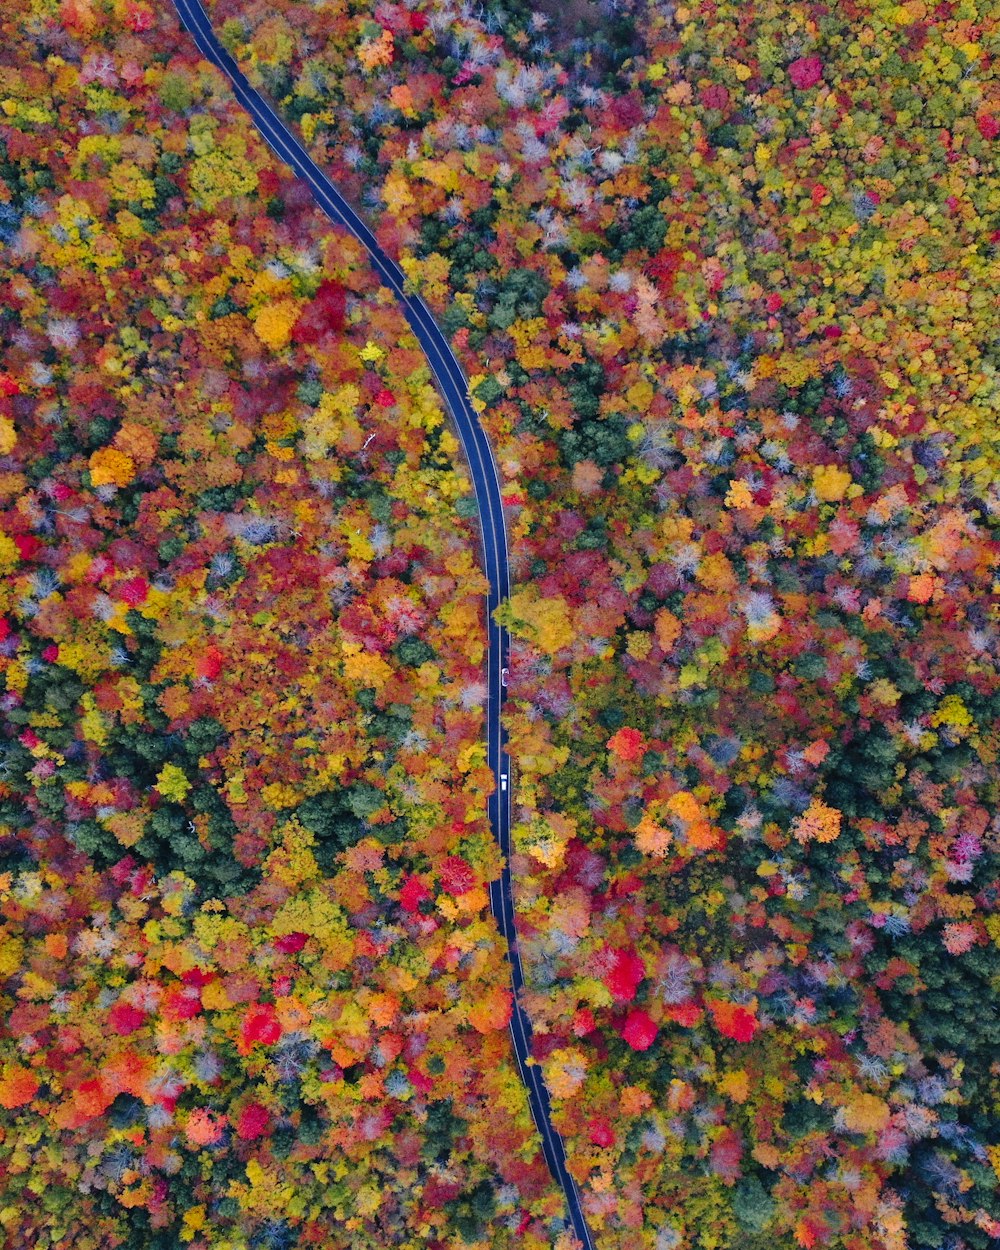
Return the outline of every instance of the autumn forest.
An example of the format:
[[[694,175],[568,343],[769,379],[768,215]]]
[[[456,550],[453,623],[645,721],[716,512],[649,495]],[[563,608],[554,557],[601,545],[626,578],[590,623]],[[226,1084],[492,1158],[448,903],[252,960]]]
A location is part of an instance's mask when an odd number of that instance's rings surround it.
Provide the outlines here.
[[[374,231],[447,335],[500,474],[513,589],[494,616],[512,637],[502,714],[490,694],[483,535],[473,475],[427,354],[356,234],[325,216],[167,5],[147,0],[12,0],[0,14],[0,1246],[18,1250],[577,1250],[580,1244],[515,1057],[511,968],[490,895],[506,866],[487,807],[500,782],[486,755],[486,722],[501,713],[511,765],[510,872],[532,1052],[594,1250],[992,1250],[1000,1236],[1000,14],[987,0],[483,0],[208,0],[203,7],[222,45]]]

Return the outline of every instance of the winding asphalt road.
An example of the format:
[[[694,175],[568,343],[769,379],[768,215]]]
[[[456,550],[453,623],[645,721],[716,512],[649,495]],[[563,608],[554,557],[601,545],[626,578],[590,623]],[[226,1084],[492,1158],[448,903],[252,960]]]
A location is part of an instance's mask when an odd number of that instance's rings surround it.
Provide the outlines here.
[[[520,1001],[523,977],[518,948],[512,890],[510,816],[510,764],[500,717],[506,693],[501,679],[509,657],[509,633],[493,621],[493,612],[510,593],[510,573],[500,480],[490,445],[469,398],[468,383],[447,339],[422,299],[404,293],[404,272],[381,248],[377,239],[269,103],[249,83],[232,56],[221,45],[199,0],[173,0],[175,9],[203,56],[226,75],[240,104],[248,111],[266,143],[309,187],[317,203],[332,221],[348,229],[366,248],[371,265],[399,301],[407,321],[425,353],[442,398],[458,432],[468,461],[479,511],[488,582],[487,721],[488,760],[498,784],[488,803],[488,815],[504,861],[502,876],[490,886],[490,908],[506,941],[514,998],[510,1029],[517,1061],[548,1166],[564,1193],[571,1227],[585,1250],[595,1249],[582,1209],[577,1185],[567,1170],[563,1140],[552,1124],[548,1094],[538,1065],[531,1060],[531,1027]]]

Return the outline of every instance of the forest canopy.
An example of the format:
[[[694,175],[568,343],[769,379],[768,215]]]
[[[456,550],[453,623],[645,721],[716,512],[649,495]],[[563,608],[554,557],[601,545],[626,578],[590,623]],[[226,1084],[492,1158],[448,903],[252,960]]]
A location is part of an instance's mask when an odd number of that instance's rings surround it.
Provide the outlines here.
[[[364,216],[448,333],[500,471],[514,587],[496,615],[512,636],[503,719],[510,750],[514,895],[532,1047],[598,1250],[987,1250],[1000,1236],[1000,990],[997,285],[1000,278],[1000,17],[978,0],[766,0],[461,6],[445,0],[214,0],[206,7],[223,42]],[[133,0],[16,0],[0,52],[0,1225],[11,1244],[63,1250],[296,1247],[571,1250],[564,1197],[548,1171],[510,1043],[511,973],[488,895],[504,868],[488,814],[485,580],[472,482],[419,344],[350,232],[331,223],[278,161],[169,9]]]

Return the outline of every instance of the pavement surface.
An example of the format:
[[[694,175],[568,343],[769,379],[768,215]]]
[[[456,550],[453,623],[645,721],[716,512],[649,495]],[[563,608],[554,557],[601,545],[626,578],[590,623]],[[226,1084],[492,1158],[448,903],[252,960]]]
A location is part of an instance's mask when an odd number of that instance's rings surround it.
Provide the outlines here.
[[[478,506],[486,573],[489,584],[487,599],[487,759],[498,784],[488,803],[489,819],[505,863],[500,879],[490,885],[490,907],[506,943],[514,1000],[510,1029],[516,1058],[548,1166],[565,1197],[570,1227],[585,1250],[594,1250],[594,1243],[583,1213],[577,1184],[567,1170],[564,1141],[551,1122],[549,1098],[539,1066],[531,1059],[531,1025],[520,1003],[523,976],[517,941],[511,870],[510,797],[510,764],[501,717],[506,694],[502,678],[509,658],[509,632],[493,621],[494,610],[509,596],[510,580],[507,540],[499,473],[485,432],[471,403],[467,381],[445,335],[422,299],[404,292],[405,273],[381,247],[371,229],[346,200],[271,105],[250,83],[215,35],[207,15],[198,0],[172,0],[179,17],[202,54],[226,76],[239,103],[247,110],[269,148],[308,185],[318,205],[332,221],[350,231],[366,248],[370,264],[386,287],[393,291],[414,334],[426,356],[446,410],[451,417],[465,451]]]

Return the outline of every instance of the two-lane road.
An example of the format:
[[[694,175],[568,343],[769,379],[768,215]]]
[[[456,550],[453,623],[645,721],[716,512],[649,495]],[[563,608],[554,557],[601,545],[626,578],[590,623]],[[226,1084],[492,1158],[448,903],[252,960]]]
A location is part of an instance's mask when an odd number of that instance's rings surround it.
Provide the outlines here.
[[[488,579],[487,728],[488,761],[498,784],[488,804],[489,817],[504,860],[502,877],[490,887],[491,910],[506,941],[514,999],[510,1029],[516,1058],[549,1168],[564,1192],[570,1225],[585,1250],[595,1249],[582,1209],[577,1185],[567,1170],[563,1141],[551,1122],[549,1098],[538,1066],[531,1062],[531,1028],[520,1000],[523,978],[516,933],[510,863],[510,788],[499,781],[511,775],[500,716],[505,697],[502,674],[508,663],[509,635],[493,619],[494,610],[509,596],[510,576],[500,479],[490,446],[469,397],[468,383],[446,337],[421,298],[405,294],[403,270],[382,250],[373,232],[348,203],[266,99],[251,86],[232,57],[221,45],[199,0],[174,0],[175,9],[203,56],[221,70],[229,80],[237,100],[248,111],[267,145],[308,185],[317,203],[332,221],[348,229],[366,248],[372,268],[398,299],[408,323],[427,358],[442,399],[460,437],[469,464],[480,517],[486,574]]]

